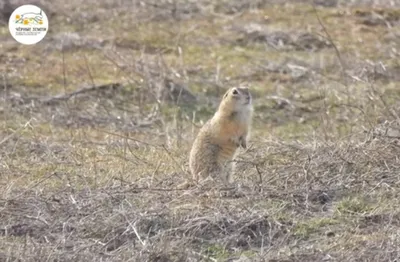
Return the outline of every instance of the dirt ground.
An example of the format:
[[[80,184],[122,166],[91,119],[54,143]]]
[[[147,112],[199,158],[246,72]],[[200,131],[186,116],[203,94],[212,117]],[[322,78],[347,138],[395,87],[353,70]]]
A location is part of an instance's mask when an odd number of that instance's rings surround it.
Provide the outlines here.
[[[49,32],[40,43],[30,46],[19,45],[9,34],[7,23],[13,9],[27,1],[0,1],[0,261],[280,261],[397,261],[400,256],[400,99],[400,2],[396,0],[318,0],[314,1],[276,0],[198,0],[138,1],[134,0],[34,1],[49,17]],[[253,94],[255,112],[249,149],[240,151],[235,179],[240,190],[222,187],[177,189],[189,176],[188,155],[192,141],[201,126],[214,112],[226,88],[239,85],[249,85]]]

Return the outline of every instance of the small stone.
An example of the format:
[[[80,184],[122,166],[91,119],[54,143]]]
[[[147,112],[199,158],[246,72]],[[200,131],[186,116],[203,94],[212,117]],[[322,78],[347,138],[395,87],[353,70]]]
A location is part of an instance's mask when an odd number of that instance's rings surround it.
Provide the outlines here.
[[[335,235],[335,233],[331,231],[330,231],[326,233],[326,236],[329,237],[334,237]]]

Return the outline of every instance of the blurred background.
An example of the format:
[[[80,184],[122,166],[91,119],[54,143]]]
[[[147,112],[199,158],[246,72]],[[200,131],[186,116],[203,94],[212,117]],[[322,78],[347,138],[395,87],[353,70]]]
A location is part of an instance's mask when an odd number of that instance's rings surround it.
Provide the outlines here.
[[[213,112],[221,94],[229,87],[242,84],[250,86],[254,91],[254,97],[264,97],[256,106],[256,122],[271,127],[280,135],[285,135],[287,129],[296,128],[298,136],[303,128],[307,132],[320,125],[321,106],[327,107],[336,132],[343,134],[361,121],[357,106],[367,106],[368,97],[361,101],[359,97],[368,96],[364,88],[374,82],[380,92],[392,93],[389,99],[393,99],[396,94],[395,84],[399,79],[398,51],[399,45],[399,14],[397,1],[256,1],[71,1],[67,3],[54,1],[35,1],[49,16],[49,31],[43,41],[33,46],[19,45],[10,37],[7,26],[8,18],[14,8],[25,1],[2,1],[1,58],[3,81],[14,87],[9,94],[9,100],[18,99],[25,104],[30,104],[33,98],[71,93],[85,87],[109,85],[71,98],[73,102],[67,110],[55,110],[50,106],[35,108],[41,116],[60,125],[105,125],[132,130],[143,124],[155,123],[176,108],[168,105],[179,104],[185,118],[193,118],[193,111],[197,111],[199,120],[209,117]],[[53,101],[58,108],[64,106],[64,101]],[[109,99],[103,103],[94,99]]]

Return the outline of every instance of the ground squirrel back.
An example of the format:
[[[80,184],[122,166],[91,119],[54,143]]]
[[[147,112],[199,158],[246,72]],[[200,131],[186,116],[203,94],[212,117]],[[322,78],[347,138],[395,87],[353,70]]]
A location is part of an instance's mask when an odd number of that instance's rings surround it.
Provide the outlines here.
[[[234,165],[233,161],[240,146],[246,149],[250,130],[253,109],[252,104],[252,97],[247,87],[230,88],[224,95],[217,111],[214,115],[200,130],[194,142],[190,153],[189,164],[194,180],[198,182],[209,177],[221,181],[226,184],[232,182],[232,173],[234,169]]]

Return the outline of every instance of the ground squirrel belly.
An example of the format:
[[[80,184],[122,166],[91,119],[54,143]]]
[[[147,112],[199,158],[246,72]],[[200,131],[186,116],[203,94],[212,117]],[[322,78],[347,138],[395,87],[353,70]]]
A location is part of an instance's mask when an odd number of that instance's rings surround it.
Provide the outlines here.
[[[234,165],[232,161],[236,154],[239,147],[246,148],[249,135],[252,115],[253,110],[252,105],[252,98],[248,88],[243,87],[241,88],[230,88],[224,95],[217,111],[214,115],[200,130],[194,142],[190,153],[189,164],[191,173],[196,181],[210,177],[221,181],[224,183],[231,183]]]

